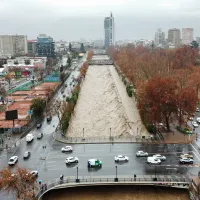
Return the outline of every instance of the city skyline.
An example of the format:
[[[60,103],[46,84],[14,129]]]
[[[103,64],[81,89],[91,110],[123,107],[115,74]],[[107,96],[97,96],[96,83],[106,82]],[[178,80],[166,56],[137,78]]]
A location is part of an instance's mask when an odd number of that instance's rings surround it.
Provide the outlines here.
[[[90,0],[71,2],[67,2],[63,0],[54,1],[50,0],[32,0],[28,1],[22,0],[14,0],[10,1],[2,0],[0,2],[1,7],[0,20],[2,27],[0,35],[6,34],[16,34],[27,35],[29,39],[35,39],[41,32],[51,36],[57,40],[79,40],[80,38],[93,39],[104,38],[104,26],[103,21],[105,17],[109,15],[110,11],[114,12],[115,20],[115,32],[116,40],[123,40],[127,39],[131,40],[142,39],[154,39],[155,31],[160,28],[167,34],[168,29],[175,28],[181,29],[184,28],[195,28],[194,37],[199,36],[200,34],[200,27],[198,27],[198,23],[200,16],[199,7],[200,9],[200,2],[196,0],[191,1],[187,0],[179,0],[175,1],[169,0],[165,3],[155,0],[148,1],[146,0],[123,0],[112,0],[108,1],[102,0],[97,0],[94,2]]]

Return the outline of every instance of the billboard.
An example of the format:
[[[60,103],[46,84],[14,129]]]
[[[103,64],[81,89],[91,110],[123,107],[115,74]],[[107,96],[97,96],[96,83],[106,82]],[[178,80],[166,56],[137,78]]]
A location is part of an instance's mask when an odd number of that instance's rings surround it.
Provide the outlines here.
[[[6,111],[5,116],[6,121],[7,120],[11,120],[18,119],[18,111],[16,110],[12,110],[10,111]]]

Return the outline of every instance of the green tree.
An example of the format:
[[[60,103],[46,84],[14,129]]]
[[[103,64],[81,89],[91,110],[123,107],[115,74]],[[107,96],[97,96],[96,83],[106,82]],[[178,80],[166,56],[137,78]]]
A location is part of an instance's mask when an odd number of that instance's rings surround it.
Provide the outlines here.
[[[82,44],[81,42],[80,52],[82,53],[86,53],[84,46],[83,42]]]
[[[32,104],[30,108],[33,112],[33,116],[38,117],[42,115],[45,107],[45,102],[44,100],[40,98],[37,98],[32,100]]]
[[[69,124],[71,117],[71,113],[69,112],[65,112],[62,117],[62,125],[61,126],[63,133],[65,133],[69,125]]]
[[[30,59],[26,59],[25,62],[26,65],[30,65]]]
[[[63,72],[59,74],[61,75],[59,77],[61,82],[64,82],[65,78],[65,73]]]
[[[196,48],[196,50],[199,46],[199,43],[198,45],[197,41],[193,40],[190,44],[191,48]]]
[[[69,67],[71,64],[71,59],[68,55],[67,64]]]

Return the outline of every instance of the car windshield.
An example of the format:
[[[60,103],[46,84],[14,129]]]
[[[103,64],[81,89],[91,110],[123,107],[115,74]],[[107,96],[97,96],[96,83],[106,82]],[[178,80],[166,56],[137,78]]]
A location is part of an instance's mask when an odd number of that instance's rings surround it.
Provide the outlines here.
[[[15,160],[14,159],[10,159],[11,162]]]

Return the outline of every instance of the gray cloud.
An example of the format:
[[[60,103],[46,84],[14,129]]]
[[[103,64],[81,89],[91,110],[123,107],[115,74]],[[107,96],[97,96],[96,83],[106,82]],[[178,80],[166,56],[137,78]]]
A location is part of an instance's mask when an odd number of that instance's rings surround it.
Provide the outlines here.
[[[94,0],[87,0],[83,1],[79,0],[74,1],[58,0],[0,0],[0,23],[1,25],[0,34],[27,34],[29,39],[36,38],[39,33],[45,33],[51,36],[57,40],[63,39],[66,40],[76,40],[81,38],[92,39],[104,38],[103,21],[105,16],[109,16],[111,10],[115,18],[116,32],[116,39],[138,39],[142,38],[153,39],[156,28],[162,28],[166,33],[169,28],[178,27],[176,28],[191,27],[195,28],[195,36],[200,36],[200,27],[198,26],[200,18],[200,0]]]

